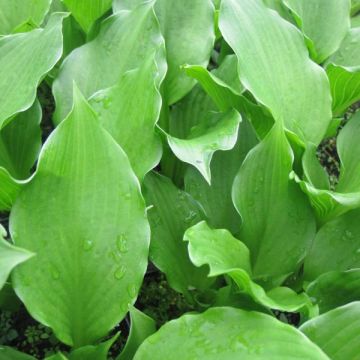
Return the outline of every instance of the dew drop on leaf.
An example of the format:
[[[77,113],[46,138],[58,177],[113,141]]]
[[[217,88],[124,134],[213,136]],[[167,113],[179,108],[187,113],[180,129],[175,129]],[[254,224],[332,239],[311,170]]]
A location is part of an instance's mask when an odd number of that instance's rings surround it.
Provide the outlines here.
[[[118,251],[122,253],[126,253],[128,250],[127,236],[124,232],[117,237],[117,239],[116,243]]]
[[[121,280],[125,275],[126,271],[126,268],[123,266],[121,266],[115,271],[114,276],[117,280]]]
[[[83,249],[86,251],[88,251],[92,249],[93,245],[93,244],[92,240],[88,239],[84,239],[83,244]]]

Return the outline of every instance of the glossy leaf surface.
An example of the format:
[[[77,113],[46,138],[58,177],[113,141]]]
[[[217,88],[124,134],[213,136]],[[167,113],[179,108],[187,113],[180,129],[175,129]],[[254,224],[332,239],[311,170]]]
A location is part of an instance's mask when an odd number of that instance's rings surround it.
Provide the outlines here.
[[[90,1],[82,0],[62,0],[68,9],[72,14],[78,22],[81,25],[85,32],[89,31],[94,21],[101,17],[105,12],[111,8],[112,0],[94,0]]]
[[[154,320],[134,307],[131,307],[130,310],[131,326],[129,335],[128,340],[122,352],[117,358],[117,360],[132,360],[138,348],[145,339],[151,335],[156,332],[156,324]]]
[[[308,0],[304,1],[300,0],[284,0],[284,2],[293,12],[298,25],[305,35],[311,42],[310,50],[317,63],[321,63],[331,55],[339,48],[342,41],[350,28],[350,0]]]
[[[306,291],[312,299],[319,307],[321,313],[326,312],[340,306],[346,305],[351,302],[360,300],[360,268],[347,271],[331,271],[321,275],[306,287]]]
[[[270,109],[276,121],[283,122],[286,129],[296,134],[300,140],[304,142],[308,141],[318,144],[324,135],[331,119],[331,100],[328,81],[325,72],[317,65],[310,60],[302,36],[295,27],[283,19],[275,12],[267,8],[261,0],[223,0],[221,4],[219,26],[223,36],[238,57],[239,74],[241,82],[254,96],[261,103]]]
[[[65,343],[79,347],[90,344],[103,336],[127,314],[127,305],[135,301],[146,269],[149,240],[149,227],[145,214],[145,205],[140,193],[138,182],[123,151],[101,127],[93,111],[75,88],[75,105],[70,115],[48,140],[42,151],[36,175],[32,181],[21,193],[11,213],[10,224],[12,237],[15,243],[37,253],[36,257],[13,273],[13,284],[16,292],[36,319],[46,325],[52,327],[58,338]]]
[[[271,358],[295,360],[300,358],[312,360],[325,360],[329,358],[316,346],[312,343],[296,329],[264,314],[253,312],[248,312],[238,309],[224,307],[222,308],[213,308],[202,314],[185,315],[178,319],[170,322],[163,326],[160,330],[145,341],[135,355],[134,360],[146,360],[150,353],[153,360],[162,360],[166,358],[177,357],[181,347],[181,357],[185,360],[196,359],[200,360],[213,360],[217,359],[230,360],[238,358],[250,360],[263,360]]]
[[[360,51],[359,47],[360,37],[360,28],[352,28],[347,34],[338,50],[327,62],[326,67],[326,71],[330,81],[331,93],[333,100],[332,108],[335,115],[341,115],[351,105],[360,99]]]
[[[309,254],[305,260],[305,276],[309,279],[314,279],[326,272],[333,271],[343,271],[356,268],[360,268],[360,226],[359,222],[360,210],[353,210],[328,222],[320,228],[316,236]]]
[[[360,343],[359,339],[360,329],[360,302],[354,302],[345,306],[337,308],[311,320],[302,325],[300,329],[311,341],[316,344],[333,360],[340,360],[347,359],[358,360],[360,357]]]
[[[315,221],[309,204],[296,183],[289,179],[293,161],[293,153],[280,124],[275,124],[269,134],[254,148],[250,152],[242,165],[233,185],[233,201],[242,218],[243,222],[239,238],[249,247],[252,260],[254,278],[272,278],[275,282],[277,278],[291,274],[304,257],[315,234]]]
[[[65,13],[56,13],[51,16],[49,21],[44,29],[37,29],[27,33],[11,35],[0,38],[0,93],[7,95],[0,98],[0,129],[4,126],[7,120],[12,116],[31,107],[34,102],[36,95],[36,89],[43,76],[53,68],[62,55],[63,42],[62,31],[62,23]]]
[[[42,111],[39,102],[36,100],[32,107],[27,111],[19,113],[10,123],[0,130],[0,167],[5,168],[15,179],[25,179],[30,176],[30,170],[33,166],[37,158],[41,145],[41,136],[40,123],[42,115]]]
[[[236,144],[239,126],[241,117],[237,111],[233,110],[224,113],[215,113],[211,114],[195,127],[191,131],[188,139],[181,139],[168,135],[167,137],[170,148],[179,159],[196,167],[208,183],[211,184],[211,179],[210,164],[214,153],[218,150],[226,151],[232,149]]]
[[[38,27],[41,25],[44,18],[49,9],[52,0],[36,0],[38,1],[30,0],[0,0],[0,35],[8,34],[12,33],[17,27],[28,22]]]
[[[101,25],[100,32],[96,38],[83,46],[76,49],[66,58],[54,83],[53,90],[56,103],[56,111],[54,115],[54,120],[56,124],[60,123],[70,111],[72,103],[72,91],[74,80],[86,98],[88,98],[98,91],[111,87],[117,84],[124,73],[130,70],[138,68],[148,57],[152,56],[154,52],[164,41],[160,33],[159,25],[153,10],[153,0],[143,4],[132,11],[122,11],[106,19]]]
[[[159,49],[154,48],[154,53],[136,69],[125,73],[120,79],[119,83],[108,89],[102,90],[94,94],[90,99],[90,103],[98,115],[101,123],[121,146],[128,156],[135,172],[139,179],[143,179],[144,175],[159,163],[162,153],[162,145],[159,135],[155,133],[155,124],[159,118],[162,101],[159,91],[160,85],[165,75],[164,56],[163,47]]]
[[[6,232],[4,228],[0,224],[0,289],[2,289],[12,270],[18,265],[28,260],[35,255],[27,250],[19,248],[14,246],[9,242],[5,240]]]
[[[241,219],[234,206],[231,196],[232,186],[236,175],[247,154],[257,143],[256,135],[252,127],[246,119],[243,119],[239,127],[239,132],[237,142],[233,149],[225,152],[217,152],[214,156],[210,167],[212,176],[211,186],[210,186],[197,170],[193,168],[188,168],[185,175],[185,189],[203,206],[209,222],[214,228],[225,228],[236,234],[240,231]]]
[[[165,39],[167,54],[167,60],[169,68],[164,86],[165,103],[172,104],[176,102],[186,95],[192,88],[195,84],[194,80],[187,77],[181,69],[181,66],[187,64],[197,64],[205,66],[209,63],[212,48],[215,40],[214,27],[214,8],[211,0],[157,0],[155,6],[156,16],[158,17],[162,33]],[[113,6],[115,11],[126,9],[131,9],[137,6],[142,0],[115,0]]]
[[[146,200],[148,206],[153,206],[148,213],[151,229],[150,259],[161,271],[165,273],[170,285],[175,289],[183,293],[187,293],[190,286],[197,288],[205,288],[209,284],[206,269],[199,269],[192,264],[189,258],[186,244],[182,241],[184,233],[188,227],[195,224],[204,218],[203,212],[199,204],[187,193],[178,189],[168,178],[155,173],[149,173],[145,179],[144,184],[144,193]]]
[[[247,294],[258,303],[269,308],[285,311],[296,311],[307,306],[311,307],[310,300],[304,293],[298,294],[288,288],[282,287],[277,287],[266,293],[262,287],[251,280],[252,272],[250,262],[250,256],[248,248],[240,241],[233,237],[227,230],[222,229],[212,230],[205,222],[201,222],[185,231],[184,240],[189,242],[188,248],[191,261],[197,266],[208,265],[210,269],[209,276],[213,277],[221,275],[229,275],[234,281],[238,287],[240,292]]]

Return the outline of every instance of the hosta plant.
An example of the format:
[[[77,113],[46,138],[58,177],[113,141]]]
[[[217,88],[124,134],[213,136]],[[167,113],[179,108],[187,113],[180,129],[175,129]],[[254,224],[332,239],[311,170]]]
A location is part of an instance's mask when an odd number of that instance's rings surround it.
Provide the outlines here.
[[[32,319],[47,327],[64,346],[44,356],[53,360],[106,360],[110,355],[117,360],[155,360],[174,359],[195,360],[272,359],[360,360],[360,112],[356,112],[360,95],[360,1],[341,0],[0,0],[0,211],[9,221],[0,226],[0,309],[4,311],[21,302]],[[191,311],[161,326],[139,304],[139,293],[147,272],[163,273],[170,287],[183,296]],[[36,358],[4,343],[0,345],[0,360],[28,360]],[[330,179],[321,149],[329,145],[339,165]],[[128,334],[114,331],[124,319],[131,324]],[[120,340],[126,344],[116,351],[109,349]]]

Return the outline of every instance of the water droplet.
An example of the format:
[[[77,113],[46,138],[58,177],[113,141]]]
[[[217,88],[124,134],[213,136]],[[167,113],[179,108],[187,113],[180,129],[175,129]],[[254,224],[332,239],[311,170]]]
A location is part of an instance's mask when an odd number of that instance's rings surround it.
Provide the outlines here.
[[[196,160],[197,165],[198,164],[202,164],[204,162],[201,160]]]
[[[117,280],[121,280],[125,275],[126,271],[126,268],[123,266],[121,266],[115,271],[114,276]]]
[[[83,244],[83,249],[86,251],[88,251],[92,249],[93,245],[93,241],[89,239],[84,239]]]
[[[51,266],[50,271],[51,275],[54,280],[58,280],[60,278],[60,274],[58,270],[53,266]]]
[[[124,253],[126,253],[128,251],[127,236],[124,232],[117,237],[117,239],[116,244],[119,251],[119,252]]]
[[[360,249],[359,247],[356,251],[356,254],[360,254]]]
[[[129,296],[132,298],[136,297],[137,293],[137,289],[135,285],[129,285],[127,289],[128,291]]]
[[[347,236],[350,240],[351,239],[355,236],[353,234],[350,230],[346,230],[345,232],[346,238]]]
[[[127,200],[131,199],[131,193],[126,193],[125,195],[124,193],[124,198]]]

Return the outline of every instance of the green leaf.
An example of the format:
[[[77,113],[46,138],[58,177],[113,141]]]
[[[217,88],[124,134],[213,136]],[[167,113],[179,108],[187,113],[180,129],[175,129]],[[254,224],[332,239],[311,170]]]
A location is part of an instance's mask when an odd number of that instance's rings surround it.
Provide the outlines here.
[[[321,63],[325,60],[339,48],[342,41],[350,28],[350,0],[329,0],[325,1],[313,0],[284,0],[284,2],[292,11],[299,27],[310,41],[312,46],[309,50],[314,50],[312,56],[317,63]]]
[[[306,180],[302,180],[293,173],[295,179],[300,185],[302,189],[308,196],[315,210],[320,221],[323,223],[360,206],[360,178],[359,174],[360,168],[357,160],[360,155],[360,145],[358,141],[360,134],[360,111],[350,119],[350,120],[340,132],[337,141],[338,154],[341,161],[341,165],[339,182],[336,186],[334,191],[329,190],[328,182],[316,157],[316,151],[315,147],[306,149],[303,159],[303,166]]]
[[[106,131],[101,128],[93,111],[75,87],[74,96],[74,107],[68,118],[56,129],[42,149],[36,176],[22,191],[11,213],[10,226],[15,244],[37,253],[36,257],[13,273],[13,285],[16,292],[34,318],[53,329],[57,337],[64,343],[78,347],[91,344],[102,337],[125,316],[128,310],[128,304],[135,301],[146,269],[150,234],[145,212],[145,206],[138,183],[125,154]]]
[[[93,0],[90,2],[86,0],[62,0],[68,9],[74,17],[84,30],[84,31],[88,33],[93,23],[104,14],[111,8],[112,0]]]
[[[156,332],[156,324],[154,320],[134,307],[130,307],[131,326],[129,336],[126,344],[123,350],[116,360],[132,360],[138,348],[146,338]]]
[[[68,360],[67,356],[66,358],[62,353],[59,353],[52,355],[48,357],[47,356],[45,360]]]
[[[200,202],[204,209],[210,224],[216,228],[225,228],[229,230],[234,234],[238,234],[241,223],[241,219],[234,206],[231,196],[231,191],[234,179],[247,154],[257,143],[256,135],[252,127],[245,118],[240,125],[237,143],[233,149],[225,152],[217,152],[214,156],[211,165],[212,182],[210,186],[196,169],[189,167],[185,174],[185,188],[196,200]]]
[[[330,81],[331,93],[333,100],[332,108],[335,115],[340,115],[345,112],[348,107],[360,99],[360,47],[358,46],[360,41],[360,28],[352,28],[348,33],[337,52],[326,62],[326,71]]]
[[[164,41],[160,33],[159,25],[153,11],[153,0],[143,4],[132,11],[126,11],[120,12],[106,19],[101,25],[100,32],[94,40],[75,50],[66,58],[53,85],[53,90],[56,103],[56,110],[54,116],[54,120],[56,124],[60,123],[71,110],[72,100],[72,88],[74,80],[86,98],[101,90],[109,88],[119,83],[121,76],[127,71],[138,68],[147,59],[152,56],[155,50],[162,46]],[[166,70],[160,68],[161,73]]]
[[[359,12],[360,10],[360,0],[351,0],[351,14],[352,16]]]
[[[305,196],[293,181],[289,179],[293,161],[293,154],[280,123],[276,123],[266,138],[250,151],[242,165],[233,185],[233,201],[243,220],[240,236],[242,240],[250,249],[255,279],[268,278],[278,284],[285,277],[293,272],[303,259],[315,235],[315,220],[310,206]]]
[[[294,20],[289,10],[285,5],[283,0],[263,0],[266,6],[276,11],[280,16],[286,20],[291,23],[294,23]]]
[[[307,286],[306,289],[307,294],[311,297],[312,301],[319,306],[320,313],[324,313],[337,307],[345,305],[356,300],[360,300],[360,268],[347,271],[332,271],[321,275]]]
[[[269,316],[255,312],[248,312],[238,309],[224,307],[222,308],[212,308],[201,314],[188,314],[166,324],[156,333],[148,338],[139,349],[133,360],[148,360],[151,353],[151,360],[161,360],[169,358],[178,358],[181,351],[181,359],[186,360],[194,359],[203,360],[212,360],[219,359],[223,360],[244,359],[249,360],[282,359],[293,360],[297,359],[318,360],[325,360],[329,358],[316,346],[312,343],[296,329]]]
[[[155,53],[147,59],[136,69],[125,73],[116,85],[106,90],[101,90],[93,95],[90,100],[90,104],[98,114],[101,123],[121,146],[128,156],[135,172],[139,179],[143,179],[144,175],[158,164],[160,160],[162,152],[162,146],[160,137],[155,132],[155,124],[159,118],[162,101],[159,88],[165,74],[163,71],[164,67],[161,65],[164,60],[163,47],[161,47],[159,53]],[[160,67],[156,64],[160,62]]]
[[[110,349],[113,344],[117,339],[121,333],[118,333],[110,339],[105,342],[101,343],[97,345],[88,345],[75,350],[71,352],[69,356],[69,360],[108,360],[108,353]]]
[[[166,274],[169,284],[177,291],[187,294],[189,287],[194,287],[200,289],[206,288],[209,284],[206,269],[199,269],[192,264],[189,258],[186,244],[182,241],[184,233],[188,227],[195,224],[204,218],[203,212],[199,204],[187,193],[178,189],[168,178],[155,173],[149,173],[146,177],[144,183],[144,193],[146,200],[148,206],[153,206],[148,213],[151,229],[150,259],[162,272]]]
[[[14,246],[10,243],[4,239],[6,235],[5,229],[0,225],[0,289],[2,289],[11,272],[15,267],[24,262],[28,260],[35,255],[35,254],[24,249],[19,248]]]
[[[0,166],[6,169],[14,178],[21,179],[25,179],[30,176],[30,171],[36,160],[41,147],[41,132],[40,125],[42,114],[40,104],[37,99],[29,110],[20,113],[8,124],[0,130]]]
[[[0,345],[0,360],[36,360],[35,358],[29,355],[18,351],[9,347],[4,347]]]
[[[167,54],[167,60],[169,68],[165,81],[164,88],[164,94],[165,100],[169,105],[175,103],[187,94],[195,84],[195,81],[187,77],[182,71],[180,67],[185,64],[196,64],[207,66],[208,64],[215,39],[214,28],[214,7],[211,0],[157,0],[155,6],[156,16],[158,17],[162,33],[165,39]],[[126,9],[133,8],[141,1],[125,0],[115,0],[113,5],[114,11]]]
[[[197,266],[209,265],[210,269],[209,276],[214,277],[221,275],[229,275],[238,286],[240,291],[249,295],[253,300],[262,305],[270,308],[285,311],[296,311],[307,306],[311,309],[311,303],[308,297],[303,293],[299,295],[290,289],[283,287],[274,288],[267,293],[262,287],[251,280],[252,272],[250,262],[250,256],[248,248],[240,241],[235,238],[226,229],[213,230],[209,228],[206,222],[201,222],[185,231],[184,240],[189,242],[188,249],[191,261]]]
[[[170,135],[167,135],[168,144],[175,155],[182,161],[190,164],[197,168],[210,185],[211,179],[210,164],[214,153],[219,150],[225,151],[230,150],[234,147],[236,143],[241,115],[235,110],[231,110],[225,113],[211,113],[206,119],[193,128],[188,138],[184,139],[176,138]]]
[[[217,109],[211,98],[205,93],[199,85],[196,85],[189,94],[180,101],[172,106],[169,112],[169,135],[170,135],[176,138],[184,139],[188,137],[193,127],[206,120],[206,118],[211,111],[215,112]],[[163,156],[161,162],[161,167],[163,174],[171,178],[177,186],[182,186],[185,171],[189,166],[188,164],[181,161],[173,154],[170,148],[165,147]],[[202,175],[199,176],[203,179]]]
[[[0,185],[1,183],[0,192],[0,211],[9,211],[16,199],[21,189],[27,181],[19,181],[13,178],[6,169],[0,167]]]
[[[243,89],[238,87],[239,82],[234,81],[230,82],[229,79],[224,79],[217,77],[225,73],[232,73],[232,77],[238,80],[237,72],[232,71],[228,71],[228,69],[233,60],[229,60],[237,58],[231,55],[227,56],[219,68],[210,72],[206,68],[196,65],[192,66],[188,65],[184,67],[187,74],[193,78],[197,79],[207,93],[212,99],[220,111],[224,111],[235,108],[240,112],[245,113],[246,115],[252,123],[259,137],[262,138],[268,133],[273,124],[273,119],[266,109],[261,106],[254,103],[245,96],[241,94]]]
[[[319,144],[325,134],[331,119],[331,100],[328,81],[324,70],[309,59],[307,50],[302,36],[296,28],[282,18],[275,12],[267,8],[261,0],[223,0],[221,5],[219,26],[224,38],[234,51],[238,58],[240,80],[246,89],[250,91],[259,102],[269,108],[275,120],[283,124],[288,131],[295,133],[300,141]]]
[[[342,360],[347,359],[358,360],[360,357],[360,344],[359,340],[360,326],[360,302],[354,302],[345,306],[337,308],[311,320],[302,325],[300,329],[312,342],[316,344],[333,360]]]
[[[351,27],[353,28],[360,27],[360,15],[358,15],[352,18],[351,19]]]
[[[52,0],[23,1],[25,0],[0,0],[0,35],[9,34],[15,30],[18,26],[27,22],[33,22],[37,27],[41,25],[50,6]]]
[[[0,129],[6,124],[6,120],[17,113],[25,110],[31,107],[34,102],[36,95],[36,89],[39,83],[45,74],[50,71],[60,58],[62,53],[62,22],[66,14],[62,13],[57,13],[52,16],[44,29],[37,29],[27,33],[11,35],[0,38],[0,66],[1,72],[0,93],[7,95],[0,98]],[[22,74],[21,78],[18,74]]]
[[[328,222],[319,230],[315,238],[311,249],[305,260],[305,278],[312,280],[325,273],[331,271],[343,271],[356,268],[360,268],[360,224],[358,220],[360,215],[360,209],[351,211]]]

